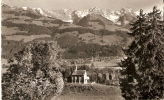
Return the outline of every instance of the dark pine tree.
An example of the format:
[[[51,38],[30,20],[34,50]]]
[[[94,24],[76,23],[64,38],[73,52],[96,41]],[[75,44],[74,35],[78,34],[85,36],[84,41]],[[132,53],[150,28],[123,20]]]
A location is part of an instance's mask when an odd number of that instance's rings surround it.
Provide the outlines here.
[[[128,59],[124,59],[120,64],[120,66],[124,69],[121,73],[123,77],[120,79],[120,83],[122,92],[122,96],[126,99],[157,99],[164,98],[164,39],[164,35],[162,31],[161,16],[161,12],[156,8],[158,7],[154,7],[152,12],[144,15],[142,10],[140,10],[140,15],[136,17],[139,19],[131,25],[133,26],[131,29],[132,33],[128,33],[134,40],[131,44],[128,49],[124,50],[124,52]]]

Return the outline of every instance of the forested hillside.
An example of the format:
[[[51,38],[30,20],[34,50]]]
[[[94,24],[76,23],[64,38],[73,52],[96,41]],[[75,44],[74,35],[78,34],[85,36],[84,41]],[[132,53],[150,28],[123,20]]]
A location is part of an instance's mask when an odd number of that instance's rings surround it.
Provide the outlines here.
[[[102,16],[94,14],[88,15],[82,18],[76,23],[65,22],[59,19],[50,17],[49,16],[41,15],[39,12],[29,8],[26,11],[22,8],[14,8],[14,9],[6,5],[3,5],[2,8],[2,22],[1,20],[2,26],[2,58],[9,59],[11,59],[15,53],[19,51],[25,46],[33,41],[38,40],[53,40],[57,41],[58,44],[61,49],[60,53],[64,55],[61,56],[68,59],[72,57],[75,58],[86,58],[99,55],[100,56],[121,56],[123,55],[121,51],[122,47],[126,47],[131,41],[127,34],[129,30],[121,26],[117,25],[111,21],[107,19]],[[89,52],[91,51],[89,50],[93,51],[95,52]]]

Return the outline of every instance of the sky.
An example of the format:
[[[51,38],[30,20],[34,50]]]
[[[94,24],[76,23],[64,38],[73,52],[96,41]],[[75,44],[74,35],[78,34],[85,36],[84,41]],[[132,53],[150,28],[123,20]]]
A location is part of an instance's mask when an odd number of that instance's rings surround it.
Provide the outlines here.
[[[92,7],[97,7],[103,9],[115,10],[119,10],[124,7],[129,7],[133,9],[135,11],[140,11],[138,10],[142,9],[146,12],[148,12],[152,11],[153,6],[157,6],[159,9],[163,10],[163,4],[164,6],[163,0],[2,0],[2,3],[6,4],[10,6],[22,6],[36,8],[42,8],[46,10],[53,9],[57,9],[70,8],[74,10],[84,10],[88,9]]]

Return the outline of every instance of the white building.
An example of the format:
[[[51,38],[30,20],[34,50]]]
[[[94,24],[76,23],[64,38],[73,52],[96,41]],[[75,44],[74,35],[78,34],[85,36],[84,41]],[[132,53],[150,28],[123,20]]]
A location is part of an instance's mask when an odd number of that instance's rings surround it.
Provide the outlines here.
[[[71,79],[72,77],[72,83],[77,83],[81,84],[82,83],[87,84],[89,79],[89,77],[87,75],[87,71],[85,70],[77,70],[77,66],[76,64],[76,68],[72,74]]]

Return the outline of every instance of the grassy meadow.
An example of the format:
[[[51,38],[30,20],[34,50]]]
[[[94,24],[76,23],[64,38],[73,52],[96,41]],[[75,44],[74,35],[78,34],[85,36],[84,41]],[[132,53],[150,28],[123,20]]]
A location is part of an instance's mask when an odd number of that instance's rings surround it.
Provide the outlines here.
[[[55,100],[121,100],[123,99],[120,92],[121,92],[119,87],[114,86],[110,86],[98,84],[76,84],[68,83],[70,84],[65,84],[65,86],[63,92],[59,96],[54,99]]]

